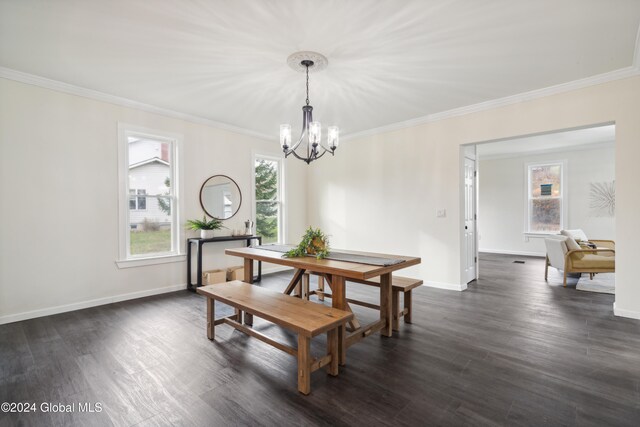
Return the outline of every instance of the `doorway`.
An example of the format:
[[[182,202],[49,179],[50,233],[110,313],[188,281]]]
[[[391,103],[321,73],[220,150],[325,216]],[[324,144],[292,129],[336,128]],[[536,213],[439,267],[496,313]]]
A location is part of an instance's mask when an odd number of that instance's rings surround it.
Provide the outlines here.
[[[590,239],[615,239],[615,224],[614,209],[598,208],[596,200],[598,190],[615,188],[615,124],[608,123],[598,125],[476,143],[461,147],[461,221],[461,281],[466,283],[478,277],[480,253],[509,255],[524,260],[528,257],[546,257],[545,238],[564,229],[582,229]],[[538,183],[534,175],[538,171],[555,173],[557,178]],[[573,280],[573,286],[589,285],[589,275]],[[472,260],[475,261],[475,277],[472,273]]]

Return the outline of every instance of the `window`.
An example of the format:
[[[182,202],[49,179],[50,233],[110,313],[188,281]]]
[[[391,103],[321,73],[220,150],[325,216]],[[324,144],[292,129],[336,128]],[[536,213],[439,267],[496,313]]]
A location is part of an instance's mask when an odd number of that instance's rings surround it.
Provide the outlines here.
[[[564,167],[564,162],[553,162],[555,163],[537,164],[530,164],[527,168],[527,192],[528,196],[527,205],[527,228],[526,232],[545,234],[556,233],[563,229],[566,215],[565,190],[563,181]]]
[[[275,243],[284,241],[282,184],[282,159],[256,155],[254,163],[255,212],[256,224],[256,234],[263,237],[262,243]]]
[[[181,137],[121,124],[119,128],[120,138],[120,145],[119,149],[121,206],[120,213],[120,261],[118,265],[122,267],[121,262],[179,255],[179,244],[181,237],[179,218],[180,209],[179,196],[179,169],[178,164]]]
[[[130,197],[129,204],[129,210],[146,210],[146,197]],[[142,189],[130,189],[129,192],[130,195],[145,195],[147,190]]]

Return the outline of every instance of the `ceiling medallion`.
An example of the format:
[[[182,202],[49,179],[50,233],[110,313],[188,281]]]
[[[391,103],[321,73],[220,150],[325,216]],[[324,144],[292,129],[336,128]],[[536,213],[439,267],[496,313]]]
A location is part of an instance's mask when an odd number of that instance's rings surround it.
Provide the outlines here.
[[[314,108],[310,105],[309,96],[309,73],[320,71],[327,67],[328,61],[326,57],[316,52],[303,51],[294,53],[288,57],[287,62],[292,69],[306,73],[306,105],[302,107],[303,113],[303,125],[301,134],[299,139],[295,144],[291,145],[291,125],[287,124],[280,125],[280,144],[287,158],[291,153],[297,158],[304,161],[309,164],[314,160],[318,159],[328,152],[333,155],[338,146],[339,140],[339,127],[330,125],[327,129],[327,143],[325,146],[321,141],[321,123],[313,120],[312,113]],[[306,148],[306,154],[304,149],[296,151],[301,145],[304,140]]]

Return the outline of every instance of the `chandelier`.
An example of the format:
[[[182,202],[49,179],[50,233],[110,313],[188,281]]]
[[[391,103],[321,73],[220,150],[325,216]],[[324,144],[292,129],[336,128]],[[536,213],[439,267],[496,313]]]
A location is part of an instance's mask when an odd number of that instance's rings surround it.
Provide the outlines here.
[[[327,129],[327,140],[326,145],[322,143],[322,132],[321,123],[317,121],[313,121],[313,108],[310,104],[309,97],[309,70],[319,71],[327,67],[328,61],[323,55],[313,52],[298,52],[289,56],[287,62],[295,71],[304,71],[306,74],[306,105],[302,106],[303,118],[303,122],[301,134],[297,142],[292,145],[291,132],[291,125],[287,124],[280,125],[280,144],[286,157],[292,154],[297,158],[309,164],[313,161],[318,159],[328,152],[333,155],[339,144],[339,127],[330,125]],[[304,149],[306,146],[306,155]]]

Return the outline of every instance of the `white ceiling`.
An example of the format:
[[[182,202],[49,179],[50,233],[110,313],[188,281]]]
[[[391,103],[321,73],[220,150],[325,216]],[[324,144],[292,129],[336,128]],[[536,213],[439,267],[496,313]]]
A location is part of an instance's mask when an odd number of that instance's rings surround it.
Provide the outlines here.
[[[613,147],[615,143],[615,125],[603,126],[538,135],[481,144],[477,144],[477,154],[480,159],[508,157],[517,156],[528,153],[534,153],[551,152],[573,150],[600,147]]]
[[[640,0],[492,0],[488,1],[466,0],[355,0],[311,1],[307,0],[149,1],[111,0],[0,0],[0,66],[258,132],[276,138],[280,123],[288,122],[299,128],[304,97],[304,75],[289,69],[285,59],[296,50],[312,50],[326,55],[330,63],[327,69],[311,76],[311,100],[317,121],[339,125],[344,135],[621,69],[632,65],[640,20]]]

